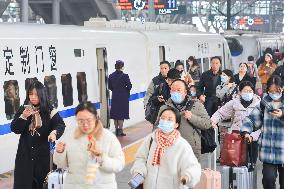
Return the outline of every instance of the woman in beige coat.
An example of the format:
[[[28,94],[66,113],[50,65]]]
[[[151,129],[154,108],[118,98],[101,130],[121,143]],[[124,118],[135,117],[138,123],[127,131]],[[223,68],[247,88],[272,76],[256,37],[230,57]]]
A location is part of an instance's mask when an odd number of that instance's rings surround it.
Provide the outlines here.
[[[188,187],[192,188],[199,182],[201,173],[201,167],[196,158],[189,143],[183,138],[178,130],[177,130],[181,122],[181,115],[175,108],[169,107],[162,111],[160,115],[158,128],[151,134],[146,137],[143,143],[138,150],[134,164],[131,170],[133,177],[140,173],[145,178],[143,183],[144,189],[182,189],[182,184],[186,184]]]
[[[56,151],[54,155],[54,161],[57,166],[63,168],[67,168],[68,172],[64,186],[64,189],[116,189],[117,185],[115,177],[115,174],[123,169],[125,160],[124,155],[119,142],[115,136],[109,131],[103,128],[102,124],[98,118],[96,109],[92,103],[88,102],[82,102],[76,109],[76,119],[78,126],[74,132],[70,132],[62,137],[56,147]],[[90,184],[86,184],[88,161],[96,161],[99,166],[98,171],[97,180]]]

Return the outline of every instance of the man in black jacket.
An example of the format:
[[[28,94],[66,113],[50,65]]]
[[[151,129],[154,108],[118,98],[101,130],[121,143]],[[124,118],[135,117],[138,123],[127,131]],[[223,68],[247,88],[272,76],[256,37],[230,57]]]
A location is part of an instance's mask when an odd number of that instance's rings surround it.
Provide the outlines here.
[[[165,83],[161,83],[154,91],[154,92],[148,101],[149,105],[154,106],[153,108],[152,106],[152,110],[156,110],[150,114],[152,115],[147,120],[153,124],[156,120],[158,115],[157,115],[161,106],[165,104],[165,103],[170,97],[170,86],[174,80],[179,79],[181,78],[180,73],[177,69],[173,68],[172,70],[171,68],[167,74],[166,85]],[[150,102],[152,103],[149,103]]]
[[[153,94],[156,88],[162,83],[166,84],[166,80],[165,80],[167,76],[168,71],[169,71],[171,66],[169,62],[167,61],[162,61],[160,64],[160,71],[159,75],[153,78],[147,89],[146,94],[144,98],[143,104],[144,102],[144,108],[147,105],[150,98]]]
[[[273,75],[277,75],[282,78],[281,79],[281,80],[284,85],[284,65],[280,65],[280,67],[279,65],[273,73]]]
[[[218,56],[211,58],[211,69],[207,71],[202,74],[199,82],[197,94],[201,102],[203,102],[207,111],[207,112],[210,117],[217,111],[218,107],[218,99],[216,96],[216,87],[221,84],[221,76],[220,78],[221,72],[220,70],[221,66],[221,60]]]

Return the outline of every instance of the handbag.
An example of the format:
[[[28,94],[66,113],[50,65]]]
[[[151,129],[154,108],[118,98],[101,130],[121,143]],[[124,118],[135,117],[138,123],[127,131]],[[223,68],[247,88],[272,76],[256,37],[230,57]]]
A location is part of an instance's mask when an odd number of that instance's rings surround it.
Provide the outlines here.
[[[201,131],[190,123],[188,119],[187,121],[198,134],[201,138],[201,154],[208,153],[213,153],[217,146],[215,139],[215,132],[214,128],[210,128],[205,130],[201,130]],[[193,106],[194,102],[190,100],[187,104],[186,106],[186,110],[191,111],[191,110]]]
[[[221,153],[220,164],[223,165],[234,167],[237,167],[246,165],[247,161],[247,145],[245,141],[241,136],[239,131],[232,131],[232,133],[226,133],[224,138],[223,147],[221,150]]]

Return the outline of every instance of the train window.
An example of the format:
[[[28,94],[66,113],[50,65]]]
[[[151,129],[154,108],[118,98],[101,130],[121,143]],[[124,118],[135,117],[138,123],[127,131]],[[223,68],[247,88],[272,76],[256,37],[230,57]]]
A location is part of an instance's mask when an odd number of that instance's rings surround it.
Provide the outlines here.
[[[52,106],[56,108],[58,107],[57,90],[56,79],[54,75],[50,75],[52,76],[45,76],[44,80],[44,84],[47,90],[49,101]]]
[[[80,49],[74,49],[74,53],[75,57],[80,57],[84,56],[84,50]]]
[[[77,75],[77,84],[78,96],[78,100],[79,102],[86,101],[87,101],[88,97],[87,92],[87,88],[86,73],[84,72],[78,72]]]
[[[30,86],[34,81],[38,81],[39,80],[35,77],[33,78],[27,78],[25,81],[25,90],[27,91],[30,87]]]
[[[64,107],[73,105],[73,94],[72,81],[72,77],[70,73],[66,74],[62,74],[61,77],[62,89],[63,103]]]
[[[243,47],[239,40],[235,38],[230,37],[226,37],[226,39],[228,43],[229,48],[232,56],[239,56],[243,51]]]
[[[206,71],[208,71],[210,68],[210,63],[209,58],[203,58],[203,72]]]
[[[4,84],[3,89],[4,87],[4,96],[5,108],[5,112],[7,120],[10,120],[14,118],[14,116],[19,108],[20,104],[19,89],[18,82],[15,80],[8,80],[10,81],[5,81]]]

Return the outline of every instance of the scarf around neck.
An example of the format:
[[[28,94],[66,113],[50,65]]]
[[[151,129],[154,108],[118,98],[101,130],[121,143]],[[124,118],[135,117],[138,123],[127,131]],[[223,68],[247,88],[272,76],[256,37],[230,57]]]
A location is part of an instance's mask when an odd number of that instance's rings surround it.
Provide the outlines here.
[[[155,136],[156,137],[157,145],[156,149],[155,150],[153,159],[152,163],[153,167],[155,165],[160,165],[161,158],[162,158],[165,152],[165,149],[173,145],[176,141],[180,134],[178,130],[174,129],[174,131],[168,135],[164,134],[160,129],[157,129]]]

